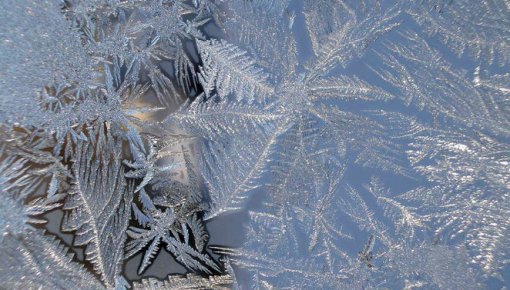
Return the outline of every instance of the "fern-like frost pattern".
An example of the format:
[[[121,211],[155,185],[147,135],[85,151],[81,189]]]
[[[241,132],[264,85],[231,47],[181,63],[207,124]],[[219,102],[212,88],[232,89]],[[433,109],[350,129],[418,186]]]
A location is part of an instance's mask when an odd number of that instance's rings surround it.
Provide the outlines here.
[[[389,1],[367,0],[160,0],[156,1],[60,0],[0,2],[0,289],[491,289],[510,288],[510,71],[510,4],[505,0],[437,0]]]

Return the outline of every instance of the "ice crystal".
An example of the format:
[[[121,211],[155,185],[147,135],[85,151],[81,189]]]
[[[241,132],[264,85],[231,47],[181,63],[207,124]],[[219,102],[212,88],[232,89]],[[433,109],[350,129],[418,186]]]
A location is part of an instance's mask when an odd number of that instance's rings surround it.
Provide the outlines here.
[[[467,289],[508,287],[510,248],[510,104],[509,100],[510,6],[506,0],[467,1],[289,0],[168,0],[146,1],[108,0],[1,1],[0,6],[0,280],[1,288],[126,289],[276,289]],[[159,266],[165,251],[183,270]],[[230,242],[239,233],[224,225],[244,225],[243,242]],[[222,231],[207,231],[214,223],[222,223]]]

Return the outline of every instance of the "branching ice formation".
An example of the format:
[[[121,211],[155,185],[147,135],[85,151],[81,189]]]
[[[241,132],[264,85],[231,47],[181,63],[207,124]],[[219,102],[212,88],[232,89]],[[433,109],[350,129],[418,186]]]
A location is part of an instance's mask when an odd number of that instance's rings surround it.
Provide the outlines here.
[[[508,286],[510,250],[510,17],[510,6],[507,0],[418,0],[414,1],[342,0],[43,0],[1,1],[0,6],[0,288],[161,289],[313,289],[472,289]],[[233,247],[209,246],[207,223],[234,216],[244,227],[244,242]],[[147,274],[162,251],[168,252],[188,273],[165,269],[164,281]],[[61,212],[60,232],[74,236],[70,242],[46,230],[48,213]],[[135,279],[124,269],[136,256],[141,259]]]

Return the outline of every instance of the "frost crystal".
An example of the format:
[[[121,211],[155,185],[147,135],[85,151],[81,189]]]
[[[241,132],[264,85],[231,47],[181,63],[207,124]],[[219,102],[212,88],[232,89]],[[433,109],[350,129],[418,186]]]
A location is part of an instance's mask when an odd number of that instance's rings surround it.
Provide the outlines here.
[[[0,288],[19,289],[380,289],[497,289],[510,287],[510,71],[510,6],[507,0],[418,0],[414,1],[342,0],[42,0],[4,0],[0,4]]]

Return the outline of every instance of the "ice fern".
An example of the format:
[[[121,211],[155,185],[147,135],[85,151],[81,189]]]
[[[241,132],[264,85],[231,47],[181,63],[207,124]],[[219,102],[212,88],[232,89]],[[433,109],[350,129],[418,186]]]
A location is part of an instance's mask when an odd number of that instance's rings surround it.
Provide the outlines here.
[[[223,268],[205,250],[209,236],[202,220],[202,212],[206,209],[192,157],[187,146],[193,147],[190,137],[160,127],[156,115],[164,111],[172,112],[185,96],[192,97],[198,90],[195,50],[185,47],[196,39],[205,39],[201,29],[212,17],[218,17],[215,4],[199,1],[158,1],[154,2],[108,1],[50,1],[23,1],[2,3],[1,64],[0,81],[2,85],[0,115],[1,142],[0,147],[0,180],[2,216],[0,222],[2,235],[0,275],[6,288],[125,289],[142,276],[126,279],[123,272],[127,259],[139,251],[127,252],[126,247],[136,242],[127,235],[138,228],[128,226],[138,221],[141,227],[149,227],[156,235],[144,238],[154,243],[162,241],[174,257],[191,271],[211,276],[201,282],[198,275],[193,279],[204,287],[214,284],[218,273],[218,280],[228,284],[230,274],[222,274]],[[46,226],[45,214],[52,215],[63,212],[60,232],[72,234],[72,240],[62,239],[72,251],[83,252],[84,258],[72,259],[52,234],[35,228]],[[147,268],[155,254],[153,246],[145,256],[141,269]],[[139,209],[136,204],[145,195],[144,205],[153,207]],[[51,229],[61,221],[50,221]],[[167,275],[175,270],[167,268]]]
[[[346,0],[160,0],[156,1],[58,0],[34,1],[3,1],[0,5],[0,280],[1,288],[160,289],[472,289],[509,287],[510,233],[510,118],[510,24],[508,0],[422,0],[410,1]],[[173,259],[181,268],[160,266]]]
[[[142,208],[138,208],[136,204],[133,204],[133,211],[135,218],[142,228],[136,227],[130,227],[127,233],[132,239],[127,245],[127,255],[128,257],[149,246],[145,251],[139,270],[140,273],[146,269],[159,250],[161,243],[164,243],[167,250],[175,256],[176,260],[186,267],[190,269],[208,274],[212,274],[221,270],[208,254],[204,252],[206,234],[204,232],[202,223],[196,216],[200,211],[200,207],[195,204],[188,202],[163,206],[163,208],[157,208],[148,195],[142,190],[139,195]],[[191,239],[193,240],[194,247],[192,246]]]
[[[444,1],[411,1],[411,5],[408,9],[408,13],[421,25],[426,33],[430,35],[438,35],[441,41],[445,43],[452,51],[459,55],[467,52],[474,56],[477,60],[488,64],[497,63],[501,65],[508,64],[509,46],[509,22],[508,15],[510,7],[506,1],[483,1],[474,6],[468,1],[454,1],[446,0]],[[473,22],[468,19],[478,18],[480,21]]]
[[[254,61],[247,57],[245,52],[228,43],[213,41],[198,41],[197,45],[204,64],[200,75],[201,83],[204,87],[204,91],[207,97],[211,97],[211,91],[214,89],[220,97],[228,97],[232,92],[236,96],[242,96],[244,101],[251,103],[255,101],[260,102],[271,96],[273,92],[273,88],[268,84],[268,76],[264,73],[262,69],[255,66]]]
[[[0,254],[1,260],[0,267],[4,269],[13,267],[10,272],[2,271],[1,275],[2,279],[1,286],[7,288],[14,289],[27,288],[31,289],[44,288],[48,289],[53,288],[69,289],[73,288],[88,289],[103,289],[102,284],[90,273],[81,265],[72,260],[72,255],[67,254],[68,250],[56,240],[52,237],[43,235],[40,231],[30,230],[20,235],[6,234],[2,243],[2,251]]]
[[[502,13],[507,8],[504,2],[484,2],[478,5],[456,2],[427,1],[384,3],[373,1],[303,1],[298,4],[285,1],[256,1],[240,3],[225,3],[225,9],[235,16],[224,21],[225,40],[199,41],[197,45],[204,64],[200,78],[206,94],[167,119],[189,133],[204,138],[201,169],[213,203],[211,218],[223,212],[240,210],[251,195],[263,198],[263,204],[249,211],[246,242],[239,250],[219,252],[232,254],[234,264],[253,274],[250,284],[261,288],[282,287],[364,288],[369,287],[443,287],[476,288],[481,277],[476,271],[497,276],[507,256],[506,208],[507,172],[500,164],[506,164],[507,115],[505,76],[500,74],[490,81],[490,67],[496,58],[504,66],[508,24]],[[439,35],[459,56],[465,49],[475,54],[472,77],[427,36]],[[461,278],[451,281],[428,265],[416,267],[413,251],[422,253],[431,263],[458,265],[459,269],[451,271],[467,273]],[[380,181],[406,180],[403,192],[398,194]],[[462,11],[484,16],[475,24],[461,16]],[[500,28],[503,36],[484,32],[484,24]],[[308,31],[308,38],[302,39],[303,27]],[[254,78],[239,78],[249,71]],[[305,271],[294,265],[311,265]],[[278,43],[271,42],[272,37],[279,37]],[[470,133],[457,134],[454,129]],[[501,11],[490,13],[497,6]]]
[[[63,206],[65,213],[62,224],[62,231],[75,231],[74,246],[86,246],[85,251],[86,258],[94,265],[94,271],[99,274],[106,287],[115,287],[115,282],[121,271],[121,262],[123,258],[123,245],[126,238],[125,233],[129,220],[129,210],[133,193],[133,184],[128,184],[124,177],[124,170],[119,157],[121,143],[108,131],[107,124],[100,124],[86,133],[90,136],[88,141],[79,141],[75,148],[76,152],[72,167],[73,177],[69,193]]]

